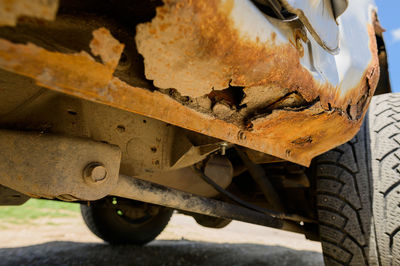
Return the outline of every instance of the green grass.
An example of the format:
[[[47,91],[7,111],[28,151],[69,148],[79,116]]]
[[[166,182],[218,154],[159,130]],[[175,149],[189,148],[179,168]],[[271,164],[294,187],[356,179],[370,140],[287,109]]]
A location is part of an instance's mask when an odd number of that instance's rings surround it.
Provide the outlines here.
[[[35,199],[31,199],[24,204],[20,206],[0,206],[0,223],[24,224],[29,223],[34,223],[35,220],[45,217],[51,218],[64,217],[71,217],[79,215],[79,204],[75,203],[69,203],[56,201]]]

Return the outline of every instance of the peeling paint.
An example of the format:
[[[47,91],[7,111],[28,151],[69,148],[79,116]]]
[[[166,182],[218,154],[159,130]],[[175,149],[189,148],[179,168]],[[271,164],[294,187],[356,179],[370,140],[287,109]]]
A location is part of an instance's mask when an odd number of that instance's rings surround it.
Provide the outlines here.
[[[107,95],[108,89],[113,89],[108,86],[113,77],[113,73],[119,60],[120,55],[124,46],[111,36],[110,32],[103,27],[93,32],[94,37],[90,45],[94,55],[100,55],[105,64],[98,63],[91,55],[83,51],[79,53],[71,54],[66,54],[55,52],[51,52],[30,43],[26,44],[14,44],[5,39],[0,39],[0,63],[1,67],[10,71],[36,79],[39,85],[47,87],[58,87],[68,89],[76,89],[80,91],[84,91],[88,88],[96,88],[98,95]]]
[[[92,52],[94,56],[100,56],[104,64],[108,66],[111,69],[115,69],[117,66],[123,50],[125,46],[117,40],[113,38],[111,34],[107,29],[103,28],[99,28],[93,32],[93,38],[90,43],[90,47]]]
[[[0,38],[0,68],[33,78],[39,84],[47,88],[150,117],[184,128],[240,145],[303,165],[308,165],[312,158],[352,138],[358,131],[379,77],[375,35],[372,25],[367,24],[372,58],[358,84],[344,93],[341,88],[315,78],[310,71],[300,63],[308,55],[305,34],[300,34],[293,25],[287,27],[292,42],[282,42],[284,33],[278,32],[256,41],[250,38],[244,38],[242,33],[234,27],[229,15],[235,11],[235,1],[226,1],[223,9],[217,0],[192,1],[188,0],[166,0],[165,5],[157,9],[157,15],[151,23],[139,24],[136,39],[139,52],[144,56],[146,78],[153,80],[157,90],[151,91],[130,85],[113,76],[124,46],[111,36],[110,32],[103,28],[94,31],[90,46],[93,56],[85,53],[67,54],[48,51],[32,44],[15,44]],[[93,55],[101,58],[102,63],[96,61]]]
[[[36,79],[38,83],[47,87],[61,87],[69,89],[75,89],[84,90],[88,87],[101,89],[106,88],[112,78],[113,70],[102,64],[96,62],[91,56],[84,52],[73,54],[66,54],[48,51],[35,45],[30,43],[26,44],[14,44],[4,39],[0,39],[0,66],[4,69]]]
[[[255,90],[259,88],[260,92],[254,92],[264,99],[262,92],[272,87],[277,91],[281,90],[283,94],[296,91],[300,93],[305,100],[310,102],[319,97],[322,105],[327,110],[329,105],[346,111],[348,104],[355,105],[366,92],[363,82],[352,88],[342,88],[325,81],[315,79],[311,72],[301,65],[301,59],[304,55],[307,38],[302,28],[295,24],[291,26],[286,25],[288,37],[287,43],[277,42],[271,37],[262,42],[243,37],[240,31],[224,8],[223,1],[211,0],[201,1],[179,0],[166,0],[164,6],[157,8],[157,15],[151,22],[138,25],[136,39],[138,50],[144,57],[146,78],[154,81],[156,87],[164,89],[174,88],[183,96],[188,96],[194,98],[208,94],[214,90],[222,90],[232,86],[238,86]],[[376,48],[374,33],[371,25],[367,25],[369,32],[372,28],[370,47],[373,54]],[[378,70],[373,57],[373,61],[368,67],[367,72]],[[380,73],[375,73],[374,80]],[[366,80],[366,73],[362,79]]]
[[[272,40],[256,43],[242,38],[237,30],[232,27],[232,23],[226,13],[218,4],[219,1],[195,1],[183,0],[181,1],[166,1],[165,5],[157,9],[157,15],[152,22],[138,25],[136,38],[138,50],[144,57],[146,78],[154,81],[155,86],[163,89],[172,88],[177,90],[183,95],[193,97],[201,96],[209,93],[213,90],[222,90],[230,86],[256,87],[273,84],[278,87],[295,90],[299,88],[318,87],[323,84],[314,84],[312,76],[300,65],[298,49],[291,44],[279,45]],[[307,95],[310,101],[316,95]],[[319,91],[310,88],[309,91]]]
[[[371,60],[360,80],[354,87],[343,87],[348,83],[336,85],[316,78],[301,62],[308,44],[307,35],[301,25],[294,24],[286,26],[287,44],[281,40],[276,43],[272,35],[261,43],[257,36],[256,41],[245,37],[231,15],[239,1],[222,1],[212,0],[202,1],[176,0],[165,0],[165,5],[157,9],[157,16],[150,22],[138,25],[136,39],[138,50],[144,57],[146,77],[153,81],[158,88],[174,88],[180,95],[194,98],[204,95],[214,95],[231,86],[237,86],[245,93],[240,106],[232,107],[229,94],[225,94],[208,112],[200,111],[231,123],[261,137],[270,144],[269,153],[290,160],[299,162],[300,156],[307,157],[307,154],[321,153],[350,139],[358,131],[379,77],[375,33],[371,24],[365,26],[368,35]]]
[[[361,120],[353,122],[346,117],[335,111],[325,112],[319,102],[307,109],[301,111],[277,110],[262,118],[258,118],[252,121],[253,126],[251,131],[244,130],[240,127],[209,115],[203,114],[180,103],[169,96],[157,91],[152,92],[141,88],[131,86],[117,78],[113,77],[109,68],[89,58],[89,55],[75,54],[62,54],[55,52],[50,52],[30,44],[24,45],[11,43],[5,40],[0,40],[0,67],[4,69],[34,78],[38,83],[47,88],[90,100],[154,118],[204,134],[215,137],[304,165],[308,165],[313,157],[335,146],[340,142],[345,141],[357,132]],[[304,136],[311,136],[314,141],[298,145],[292,142]],[[43,74],[46,69],[52,72],[43,79]],[[103,88],[104,93],[100,93],[99,88]],[[290,130],[295,125],[298,130]],[[347,134],[337,134],[343,131]],[[78,62],[81,67],[76,67]]]

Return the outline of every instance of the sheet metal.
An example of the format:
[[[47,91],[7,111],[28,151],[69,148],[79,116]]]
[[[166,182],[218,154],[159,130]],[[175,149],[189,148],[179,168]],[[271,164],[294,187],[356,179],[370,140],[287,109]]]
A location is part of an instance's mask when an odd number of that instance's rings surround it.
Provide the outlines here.
[[[335,53],[339,53],[339,30],[331,0],[281,0],[285,7],[292,13],[296,14],[312,35],[315,40],[325,49],[330,52]]]
[[[165,5],[157,9],[157,16],[150,22],[138,26],[136,40],[139,52],[144,56],[146,78],[151,79],[159,90],[151,91],[130,85],[112,76],[122,48],[105,28],[94,32],[95,45],[91,45],[93,55],[100,55],[103,63],[96,62],[92,56],[86,53],[70,54],[51,52],[31,44],[14,44],[4,39],[0,40],[0,68],[34,78],[37,83],[47,88],[158,119],[194,131],[247,147],[307,166],[313,157],[351,139],[358,131],[379,77],[379,72],[372,12],[369,1],[355,0],[350,3],[348,9],[341,17],[340,36],[344,40],[341,53],[336,56],[328,53],[314,41],[309,32],[295,24],[284,23],[265,17],[250,1],[240,0],[212,1],[166,0]],[[228,100],[230,96],[223,89],[242,90],[245,94],[239,106],[232,106]],[[230,113],[228,117],[221,118],[212,111],[218,104],[224,104]],[[213,104],[197,104],[203,101],[210,101],[212,91],[217,102]],[[185,96],[192,104],[183,104],[179,96]],[[247,101],[247,106],[253,104],[251,112],[242,104]],[[164,89],[172,89],[177,93],[164,93]],[[353,28],[359,29],[355,35]]]

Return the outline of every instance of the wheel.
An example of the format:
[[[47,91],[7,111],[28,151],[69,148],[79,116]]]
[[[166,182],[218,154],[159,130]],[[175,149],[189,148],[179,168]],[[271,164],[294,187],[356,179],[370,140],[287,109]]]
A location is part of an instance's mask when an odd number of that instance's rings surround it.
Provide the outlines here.
[[[318,157],[313,161],[311,170],[316,182],[315,196],[319,222],[319,232],[326,265],[400,265],[400,138],[400,93],[395,94],[386,94],[374,97],[364,123],[360,131],[353,140]]]
[[[168,208],[116,197],[108,197],[99,201],[89,203],[89,205],[81,204],[81,211],[83,219],[90,230],[98,237],[111,244],[128,244],[143,245],[155,239],[163,230],[167,225],[174,210]]]

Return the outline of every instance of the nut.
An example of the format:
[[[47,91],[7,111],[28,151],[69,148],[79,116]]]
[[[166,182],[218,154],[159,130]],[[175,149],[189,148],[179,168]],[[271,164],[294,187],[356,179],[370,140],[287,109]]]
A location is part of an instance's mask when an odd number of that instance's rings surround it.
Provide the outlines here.
[[[96,182],[94,183],[100,182],[106,179],[107,175],[107,170],[104,165],[103,165],[99,163],[90,163],[85,167],[84,174],[84,179],[91,182]]]

